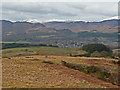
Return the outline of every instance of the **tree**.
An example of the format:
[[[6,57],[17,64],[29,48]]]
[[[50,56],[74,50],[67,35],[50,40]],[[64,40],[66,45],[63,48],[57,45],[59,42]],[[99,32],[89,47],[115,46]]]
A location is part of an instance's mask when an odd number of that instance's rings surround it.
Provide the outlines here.
[[[88,45],[84,45],[82,48],[82,50],[84,50],[88,52],[90,54],[96,51],[100,53],[103,51],[108,53],[111,54],[112,52],[111,48],[110,48],[103,44],[86,44]]]

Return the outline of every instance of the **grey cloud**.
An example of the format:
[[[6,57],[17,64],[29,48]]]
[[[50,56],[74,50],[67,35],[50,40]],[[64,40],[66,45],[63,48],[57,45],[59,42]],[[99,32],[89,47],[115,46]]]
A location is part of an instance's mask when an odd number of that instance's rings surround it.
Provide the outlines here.
[[[65,15],[74,16],[75,14],[71,12],[65,11],[66,7],[64,10],[65,5],[64,5],[57,3],[51,3],[53,4],[49,3],[51,4],[45,3],[35,3],[29,2],[31,3],[23,3],[25,4],[21,3],[19,3],[15,4],[17,3],[12,3],[9,5],[8,6],[9,3],[4,3],[3,5],[3,9],[7,9],[18,12],[30,13],[34,13],[38,14],[36,13],[42,14],[46,14],[50,13],[53,14],[51,13],[56,14]]]
[[[3,11],[2,16],[3,14],[3,19],[16,20],[33,19],[43,20],[52,19],[73,19],[71,20],[77,19],[90,21],[103,19],[108,17],[117,16],[117,3],[79,3],[81,2],[77,3],[48,3],[32,2],[18,2],[20,3],[15,2],[9,3],[11,2],[4,2],[2,7]]]
[[[87,2],[85,3],[81,3],[75,4],[77,3],[70,4],[68,5],[72,6],[72,7],[83,11],[83,13],[96,14],[109,16],[110,15],[116,15],[116,14],[118,11],[117,7],[118,9],[118,3],[116,2],[112,3],[114,2],[102,2],[96,3],[94,2],[90,3],[92,2]]]

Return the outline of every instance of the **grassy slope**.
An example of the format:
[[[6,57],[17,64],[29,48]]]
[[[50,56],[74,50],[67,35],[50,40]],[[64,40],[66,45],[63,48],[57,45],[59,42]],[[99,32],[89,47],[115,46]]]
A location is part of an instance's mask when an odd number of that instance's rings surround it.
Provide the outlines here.
[[[9,55],[22,54],[34,54],[47,55],[59,55],[63,56],[67,55],[76,50],[75,48],[63,48],[49,47],[45,47],[38,46],[34,47],[27,47],[17,48],[3,49],[2,51],[3,53],[1,54],[5,55]],[[29,51],[24,51],[27,49]]]
[[[66,88],[68,87],[73,88],[91,88],[110,87],[114,87],[113,85],[97,79],[98,78],[92,77],[83,73],[79,72],[76,70],[69,69],[61,65],[61,60],[63,60],[67,62],[79,64],[90,65],[104,66],[104,67],[112,70],[116,70],[117,69],[117,65],[114,65],[111,61],[115,59],[95,58],[78,57],[74,57],[66,56],[70,53],[76,51],[76,49],[74,48],[64,48],[46,47],[27,47],[23,48],[14,48],[1,50],[3,51],[3,56],[7,56],[11,58],[3,58],[3,87],[22,88],[28,87],[35,88],[44,88],[48,87],[53,88],[61,88],[59,87]],[[10,57],[9,55],[26,54],[32,54],[34,53],[35,55],[24,56],[20,57]],[[54,63],[53,65],[45,63],[41,63],[44,61],[51,61]],[[29,49],[28,50],[26,53],[25,49]]]
[[[54,61],[55,57],[37,56],[29,56],[25,57],[12,57],[11,59],[5,58],[3,60],[3,87],[16,88],[49,88],[47,87],[52,88],[102,88],[107,87],[111,88],[116,87],[109,83],[107,83],[89,75],[83,73],[76,70],[70,69],[61,65],[53,64],[42,63],[42,59],[44,62],[44,59],[49,60],[51,59],[52,62],[52,59],[54,63],[57,62],[57,58],[59,57],[60,59],[60,56],[56,56],[56,61],[55,59]],[[63,56],[63,58],[67,60],[68,57]],[[72,62],[72,59],[70,59],[68,60]],[[47,59],[48,58],[50,59]]]
[[[67,62],[78,64],[92,65],[96,65],[103,66],[107,68],[117,69],[117,65],[115,65],[111,62],[113,61],[117,61],[115,59],[103,58],[96,58],[88,57],[90,58],[84,57],[72,57],[68,56],[70,55],[70,53],[78,52],[76,50],[78,49],[74,48],[63,48],[49,47],[45,47],[37,46],[35,47],[27,47],[17,48],[3,49],[2,52],[3,57],[5,57],[16,56],[20,54],[24,55],[34,55],[33,57],[35,58],[33,59],[38,59],[44,61],[42,60],[50,61],[55,62],[53,63],[60,64],[61,62],[61,60],[63,60]],[[84,52],[80,52],[78,53],[82,53]],[[23,58],[27,59],[24,57],[23,57]],[[27,48],[27,52],[26,50]]]
[[[81,88],[90,87],[96,87],[100,88],[102,86],[100,85],[89,83],[83,79],[79,79],[75,78],[70,75],[68,75],[64,72],[63,72],[60,70],[53,68],[47,64],[42,63],[34,61],[30,62],[31,61],[19,60],[21,61],[14,59],[11,60],[13,61],[8,60],[4,60],[3,63],[3,87],[16,88],[26,88],[24,87],[33,88],[48,88],[46,87],[53,88],[61,88],[59,87],[63,88],[72,87],[70,88],[75,87],[83,87]],[[12,65],[12,69],[11,67]]]

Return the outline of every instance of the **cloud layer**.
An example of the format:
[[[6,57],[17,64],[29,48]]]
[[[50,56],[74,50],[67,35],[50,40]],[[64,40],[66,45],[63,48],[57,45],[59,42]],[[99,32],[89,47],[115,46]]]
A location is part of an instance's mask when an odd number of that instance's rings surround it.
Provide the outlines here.
[[[77,20],[94,21],[98,21],[102,19],[109,18],[115,16],[117,16],[118,9],[117,2],[101,3],[103,2],[96,3],[86,2],[88,3],[82,2],[70,2],[56,3],[52,2],[48,3],[36,2],[3,2],[2,7],[2,19],[10,20],[15,21],[28,20],[32,19],[36,19],[42,21],[50,20],[52,19],[69,20]]]

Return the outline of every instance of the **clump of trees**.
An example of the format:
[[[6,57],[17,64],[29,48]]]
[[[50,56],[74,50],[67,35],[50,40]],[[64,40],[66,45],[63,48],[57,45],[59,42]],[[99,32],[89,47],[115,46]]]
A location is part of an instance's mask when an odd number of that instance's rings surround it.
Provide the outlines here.
[[[103,44],[86,44],[88,45],[84,45],[82,48],[82,50],[84,50],[88,52],[89,53],[93,53],[95,51],[101,52],[104,51],[108,52],[112,52],[112,50],[110,48]]]
[[[105,57],[109,56],[112,57],[112,49],[109,47],[103,44],[102,44],[96,43],[98,44],[90,44],[84,45],[81,49],[87,52],[86,54],[80,55],[74,55],[77,56],[84,56],[91,57],[89,56],[96,57]]]

